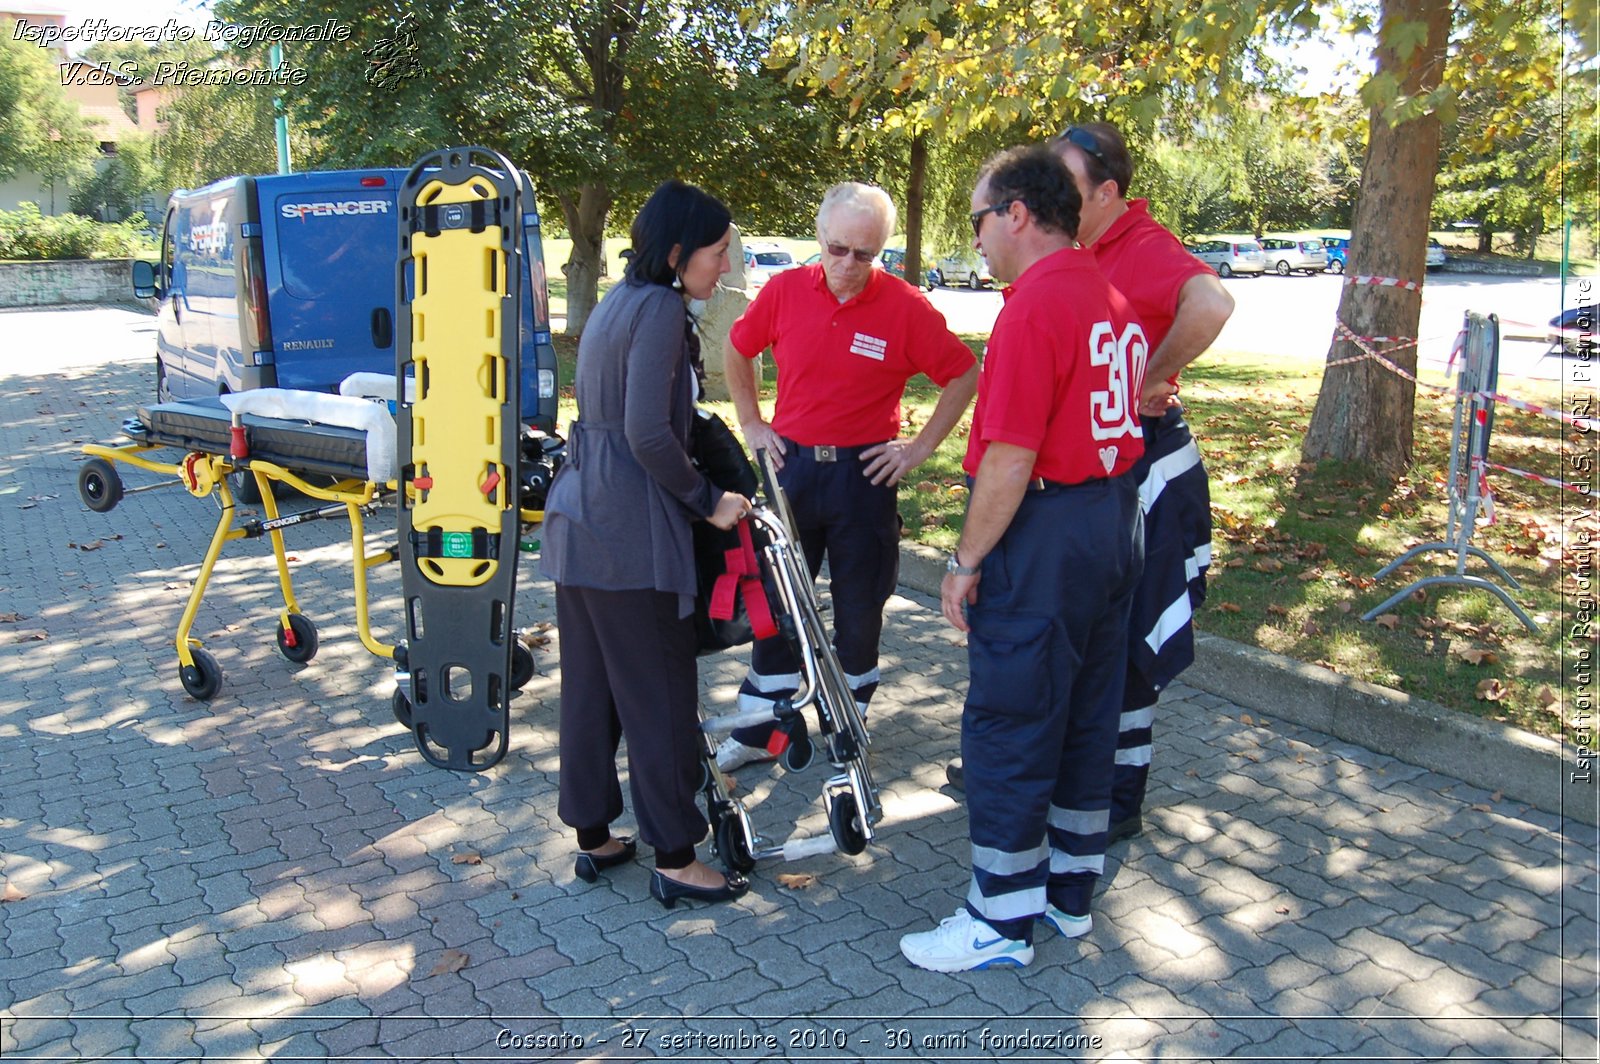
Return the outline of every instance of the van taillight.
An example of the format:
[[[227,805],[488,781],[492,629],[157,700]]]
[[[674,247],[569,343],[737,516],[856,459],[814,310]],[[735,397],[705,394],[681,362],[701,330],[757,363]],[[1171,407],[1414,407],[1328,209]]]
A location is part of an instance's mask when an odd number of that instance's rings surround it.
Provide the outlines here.
[[[272,344],[270,332],[267,289],[261,241],[257,238],[245,240],[246,250],[244,264],[245,272],[246,327],[250,330],[246,338],[253,351],[269,350]]]
[[[386,179],[382,177],[372,176],[369,176],[360,178],[360,185],[367,188],[386,187]]]

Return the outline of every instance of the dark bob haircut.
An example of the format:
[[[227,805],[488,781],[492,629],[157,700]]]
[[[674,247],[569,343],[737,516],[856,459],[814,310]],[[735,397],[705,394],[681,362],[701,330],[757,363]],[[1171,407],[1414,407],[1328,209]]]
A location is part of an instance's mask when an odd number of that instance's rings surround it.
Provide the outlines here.
[[[680,248],[678,263],[680,269],[698,249],[714,244],[724,236],[732,220],[730,211],[720,200],[695,186],[673,179],[664,182],[657,187],[634,220],[631,231],[632,256],[626,269],[626,277],[630,283],[672,285],[678,274],[669,261],[674,245]]]
[[[1041,145],[1011,148],[993,157],[985,166],[981,176],[988,178],[988,195],[993,204],[1015,201],[1025,203],[1039,227],[1076,238],[1080,220],[1082,200],[1071,173],[1058,155]]]

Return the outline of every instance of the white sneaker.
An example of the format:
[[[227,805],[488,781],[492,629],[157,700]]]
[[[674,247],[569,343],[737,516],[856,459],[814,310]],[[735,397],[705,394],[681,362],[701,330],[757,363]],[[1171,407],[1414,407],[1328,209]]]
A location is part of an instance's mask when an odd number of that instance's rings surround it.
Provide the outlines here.
[[[1081,937],[1089,933],[1092,928],[1092,917],[1088,915],[1079,917],[1069,914],[1048,902],[1047,907],[1040,919],[1055,929],[1062,937],[1069,938]]]
[[[731,772],[747,764],[762,762],[770,762],[776,759],[765,748],[747,745],[730,736],[719,745],[715,754],[717,768],[724,772]]]
[[[1023,967],[1030,963],[1034,955],[1033,947],[1024,942],[1002,936],[984,921],[974,918],[964,908],[931,931],[904,935],[900,941],[901,952],[913,965],[933,971],[950,972],[987,969],[993,967]]]

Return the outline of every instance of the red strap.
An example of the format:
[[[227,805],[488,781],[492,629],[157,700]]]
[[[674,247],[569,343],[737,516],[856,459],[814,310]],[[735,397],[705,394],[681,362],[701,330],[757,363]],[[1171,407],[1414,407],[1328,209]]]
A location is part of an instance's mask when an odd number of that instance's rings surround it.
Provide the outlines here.
[[[733,617],[736,596],[742,592],[755,639],[765,639],[777,635],[777,630],[760,576],[759,567],[747,519],[737,522],[740,545],[725,552],[725,571],[716,579],[708,609],[709,616],[714,619],[729,620]]]

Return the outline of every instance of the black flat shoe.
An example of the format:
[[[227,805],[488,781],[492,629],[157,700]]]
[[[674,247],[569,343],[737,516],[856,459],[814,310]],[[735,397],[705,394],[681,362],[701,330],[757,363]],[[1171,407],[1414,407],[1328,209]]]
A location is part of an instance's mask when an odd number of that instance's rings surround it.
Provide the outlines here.
[[[580,851],[575,858],[575,873],[578,878],[588,883],[596,883],[600,871],[626,863],[634,858],[637,848],[637,843],[632,837],[617,840],[622,844],[622,848],[618,853],[602,856]]]
[[[742,876],[728,875],[724,886],[713,888],[697,887],[670,879],[657,870],[651,875],[650,894],[667,908],[673,908],[680,899],[713,903],[731,900],[740,896],[748,890],[748,881]]]

